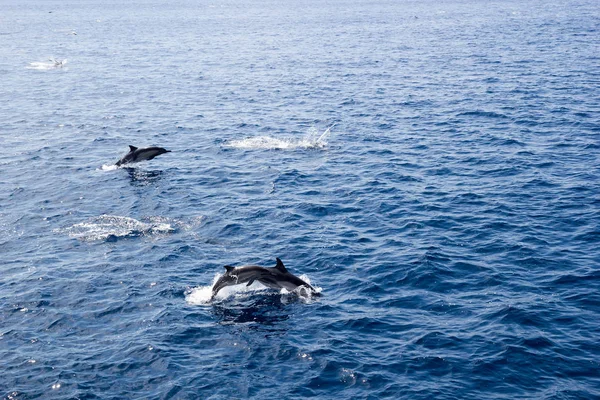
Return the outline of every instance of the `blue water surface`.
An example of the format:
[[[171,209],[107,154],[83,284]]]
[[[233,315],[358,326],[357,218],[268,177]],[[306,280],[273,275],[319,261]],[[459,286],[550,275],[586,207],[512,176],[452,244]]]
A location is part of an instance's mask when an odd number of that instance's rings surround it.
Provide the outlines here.
[[[596,0],[464,0],[190,1],[2,1],[0,13],[0,399],[214,399],[247,398],[392,399],[600,399],[600,9]],[[321,296],[306,298],[253,286],[235,288],[209,303],[210,287],[225,265],[275,265],[275,256],[321,291]],[[119,169],[111,167],[130,146],[163,146],[172,151],[151,161]]]

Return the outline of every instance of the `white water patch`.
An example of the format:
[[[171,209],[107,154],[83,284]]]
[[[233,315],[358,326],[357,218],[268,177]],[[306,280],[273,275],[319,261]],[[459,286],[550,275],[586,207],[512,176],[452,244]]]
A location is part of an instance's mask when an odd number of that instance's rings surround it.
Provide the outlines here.
[[[149,218],[147,222],[143,222],[129,217],[110,215],[101,215],[84,222],[76,224],[72,226],[58,231],[66,233],[71,237],[84,241],[93,241],[114,239],[139,236],[149,234],[164,234],[173,232],[175,230],[169,221],[159,217]]]
[[[309,289],[303,286],[298,287],[294,290],[290,292],[285,289],[281,289],[281,293],[283,297],[284,302],[291,297],[297,298],[303,302],[308,303],[312,301],[313,297],[321,294],[322,288],[318,286],[312,285],[310,279],[307,275],[303,274],[298,277],[310,285],[315,289],[316,295]]]
[[[76,36],[77,34],[77,32],[73,29],[56,29],[52,31],[58,33],[60,33],[66,35],[71,35]]]
[[[210,301],[212,293],[212,286],[203,286],[201,287],[197,287],[192,289],[188,292],[186,292],[185,298],[187,303],[193,305],[206,305],[210,304]]]
[[[257,281],[248,287],[246,283],[237,285],[227,286],[221,289],[213,300],[219,302],[231,297],[242,297],[247,295],[251,292],[266,291],[272,290],[263,285]],[[188,304],[195,305],[207,305],[211,304],[212,288],[223,274],[216,274],[213,279],[212,284],[208,286],[200,286],[192,289],[187,292],[185,297]],[[285,298],[292,296],[308,301],[312,299],[312,292],[303,287],[299,287],[291,292],[285,289],[280,289],[280,294]],[[311,285],[310,280],[306,275],[301,275],[300,278],[307,283]],[[317,293],[321,293],[322,288],[312,285]]]
[[[260,149],[283,150],[308,149],[322,149],[326,148],[328,143],[327,140],[331,133],[332,125],[321,134],[315,127],[311,128],[305,137],[301,139],[285,138],[278,138],[267,136],[260,136],[231,141],[225,145],[228,147],[243,149]]]
[[[104,164],[100,169],[100,170],[105,171],[113,171],[119,169],[119,166],[118,166],[114,164],[110,165]]]
[[[221,278],[222,274],[216,274],[213,279],[212,284],[208,286],[201,286],[191,289],[186,295],[186,301],[192,305],[207,305],[211,303],[212,293],[212,288],[218,280]],[[227,286],[221,289],[215,298],[215,301],[220,301],[232,296],[238,296],[243,295],[251,291],[262,290],[268,289],[257,281],[256,281],[248,287],[246,283],[237,285]]]
[[[66,59],[62,60],[52,59],[47,60],[49,61],[41,62],[33,62],[26,66],[27,69],[42,70],[46,70],[61,69],[66,67],[67,61]]]

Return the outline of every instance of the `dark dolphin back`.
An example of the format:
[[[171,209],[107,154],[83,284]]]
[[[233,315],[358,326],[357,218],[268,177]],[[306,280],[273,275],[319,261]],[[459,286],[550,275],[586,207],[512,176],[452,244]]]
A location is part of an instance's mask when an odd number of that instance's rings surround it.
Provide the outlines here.
[[[147,160],[151,160],[157,156],[171,151],[160,147],[139,148],[133,145],[129,145],[130,151],[115,164],[115,165],[119,166],[124,164]]]

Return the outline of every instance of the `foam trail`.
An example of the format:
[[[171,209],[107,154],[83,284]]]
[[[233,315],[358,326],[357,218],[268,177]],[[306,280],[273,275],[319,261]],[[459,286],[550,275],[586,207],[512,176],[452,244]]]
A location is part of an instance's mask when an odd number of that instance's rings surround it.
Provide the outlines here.
[[[113,215],[100,215],[102,216],[92,218],[86,221],[57,231],[67,233],[70,237],[85,241],[107,240],[113,238],[121,238],[151,234],[164,234],[173,232],[175,230],[168,221],[164,221],[159,218],[154,218],[148,222],[143,222],[129,217]]]
[[[314,128],[311,128],[306,136],[301,139],[283,138],[278,138],[267,136],[260,136],[231,141],[225,146],[241,149],[258,149],[281,150],[310,149],[322,149],[326,148],[327,144],[326,138],[330,135],[331,129],[335,124],[328,128],[321,134]]]
[[[62,60],[50,59],[46,62],[33,62],[31,63],[26,67],[27,69],[44,70],[59,69],[65,67],[67,63],[66,59]]]

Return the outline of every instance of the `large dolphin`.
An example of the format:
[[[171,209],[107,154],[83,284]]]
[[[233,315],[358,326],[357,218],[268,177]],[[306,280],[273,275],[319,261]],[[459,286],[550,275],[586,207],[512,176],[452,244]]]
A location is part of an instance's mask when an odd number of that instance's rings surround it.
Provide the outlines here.
[[[276,258],[277,263],[275,267],[245,266],[235,268],[229,265],[225,266],[226,272],[222,277],[220,277],[213,287],[211,300],[213,300],[219,291],[224,287],[234,285],[246,283],[249,287],[255,280],[268,287],[279,290],[283,288],[289,291],[293,291],[299,287],[303,287],[311,291],[312,295],[318,293],[312,286],[288,271],[280,259]]]
[[[129,144],[130,151],[114,165],[119,166],[126,164],[133,163],[146,160],[150,160],[154,158],[159,155],[166,153],[171,151],[158,147],[138,148]]]

